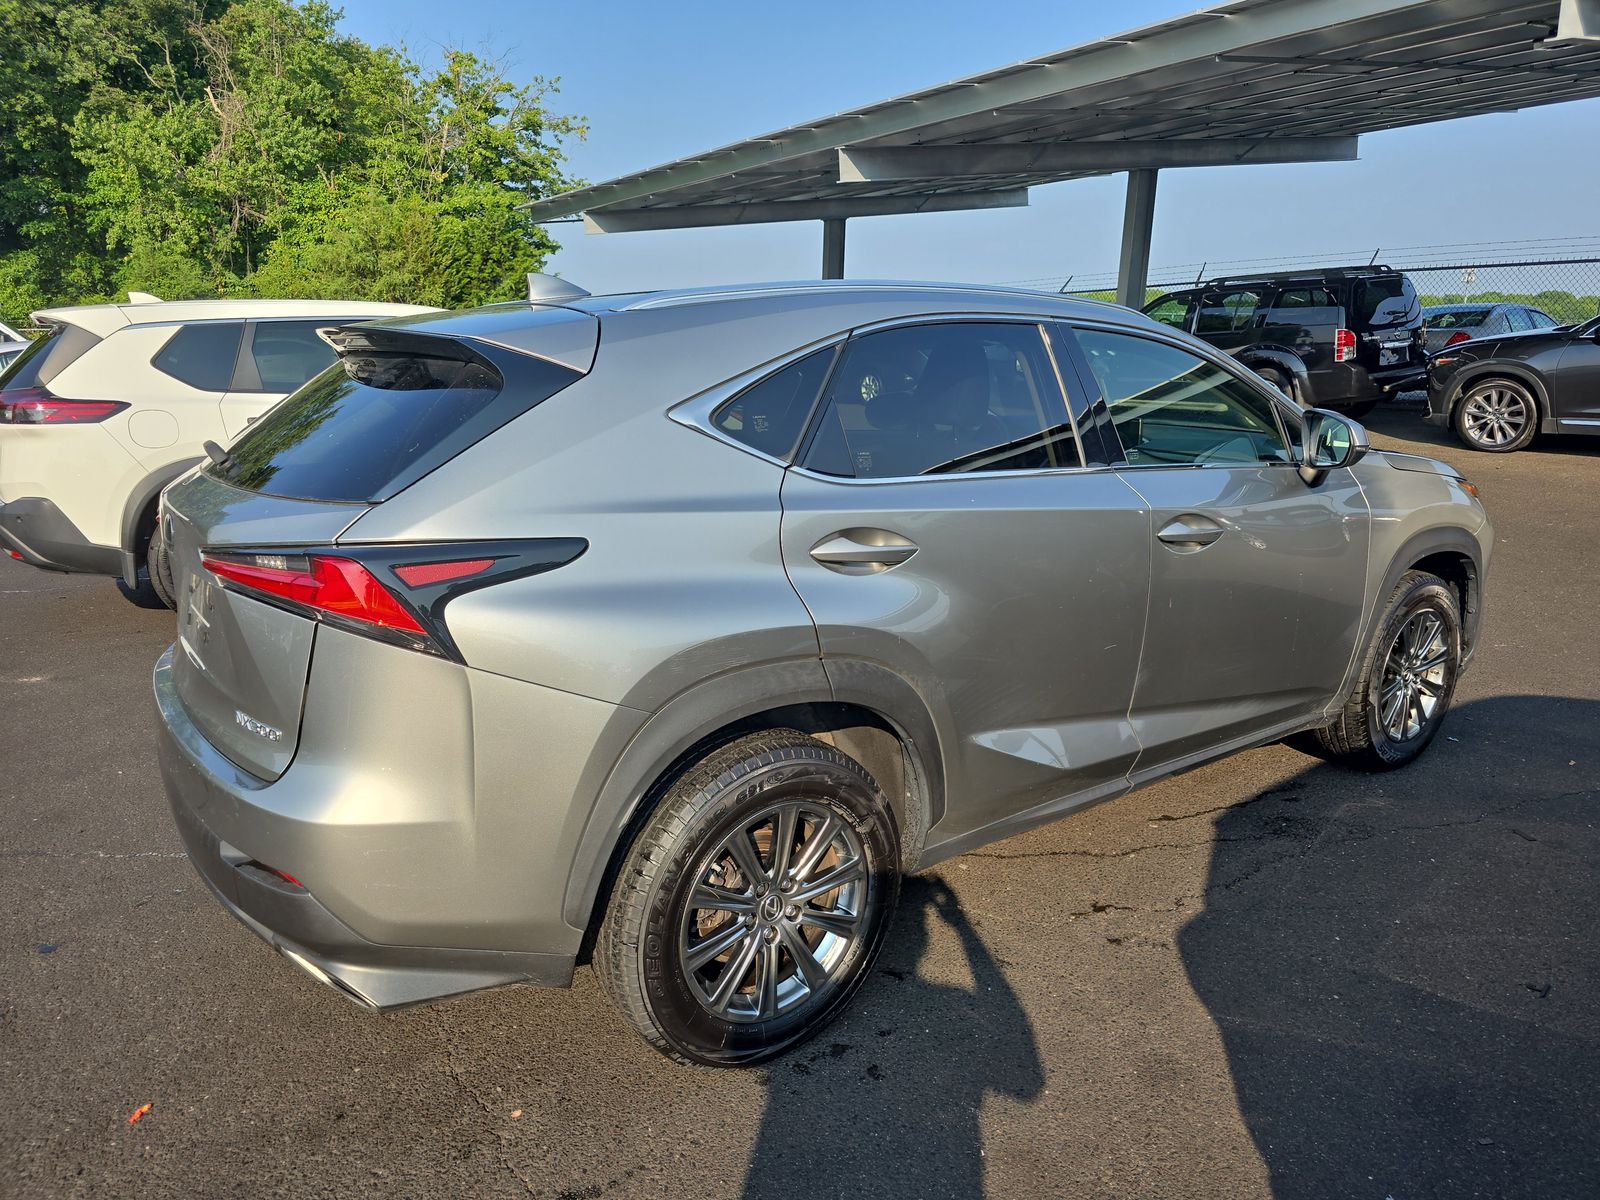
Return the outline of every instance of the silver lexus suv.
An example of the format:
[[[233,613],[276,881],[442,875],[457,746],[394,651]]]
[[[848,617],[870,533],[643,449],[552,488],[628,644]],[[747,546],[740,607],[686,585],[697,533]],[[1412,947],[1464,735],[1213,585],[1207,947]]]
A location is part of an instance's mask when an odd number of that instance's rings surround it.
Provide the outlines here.
[[[397,1006],[512,982],[563,985],[589,960],[626,1021],[666,1054],[694,1063],[747,1065],[789,1049],[842,1009],[872,967],[904,874],[1221,756],[1294,734],[1311,751],[1375,770],[1405,765],[1435,737],[1476,640],[1491,531],[1474,488],[1443,463],[1373,450],[1350,419],[1296,408],[1224,354],[1123,308],[1023,291],[844,281],[598,297],[548,284],[531,301],[326,330],[341,359],[167,493],[161,517],[174,558],[179,639],[155,667],[163,771],[178,825],[198,871],[233,914],[305,972],[370,1007]]]

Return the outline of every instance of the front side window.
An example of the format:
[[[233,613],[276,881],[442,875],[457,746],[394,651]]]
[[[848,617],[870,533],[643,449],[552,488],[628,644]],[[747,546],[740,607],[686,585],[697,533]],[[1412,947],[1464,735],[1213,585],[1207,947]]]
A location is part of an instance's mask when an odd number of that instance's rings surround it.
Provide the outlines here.
[[[831,347],[807,356],[783,368],[750,387],[720,407],[712,417],[712,425],[731,438],[773,457],[786,458],[796,447],[835,355],[835,348]]]
[[[253,329],[249,356],[255,372],[257,388],[244,389],[287,393],[296,389],[333,363],[336,356],[331,346],[317,335],[317,329],[331,324],[328,320],[316,321],[274,321],[257,323]]]
[[[242,322],[209,322],[186,325],[178,329],[151,361],[156,369],[198,390],[223,393],[230,388],[243,327]]]
[[[860,336],[848,343],[828,386],[822,417],[805,459],[806,467],[826,474],[867,479],[978,472],[1037,470],[1081,466],[1082,462],[1053,367],[1037,325],[1020,323],[950,322],[900,327]]]
[[[1259,294],[1251,290],[1237,290],[1208,295],[1202,301],[1197,318],[1195,332],[1200,335],[1234,332],[1249,328],[1260,300]]]
[[[1172,345],[1126,334],[1079,329],[1076,336],[1110,411],[1128,464],[1138,466],[1185,464],[1233,465],[1288,462],[1292,460],[1268,397],[1220,366]]]
[[[1180,294],[1163,297],[1145,309],[1146,315],[1159,322],[1174,328],[1186,329],[1189,309],[1189,297]]]

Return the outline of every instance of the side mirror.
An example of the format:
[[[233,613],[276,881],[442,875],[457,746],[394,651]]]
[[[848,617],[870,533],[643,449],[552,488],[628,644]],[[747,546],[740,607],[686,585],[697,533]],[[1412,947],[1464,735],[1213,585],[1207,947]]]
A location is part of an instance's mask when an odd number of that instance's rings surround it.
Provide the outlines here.
[[[1366,431],[1360,424],[1345,416],[1322,409],[1310,409],[1302,414],[1302,427],[1300,476],[1308,486],[1316,486],[1332,470],[1353,465],[1365,455],[1370,447]]]

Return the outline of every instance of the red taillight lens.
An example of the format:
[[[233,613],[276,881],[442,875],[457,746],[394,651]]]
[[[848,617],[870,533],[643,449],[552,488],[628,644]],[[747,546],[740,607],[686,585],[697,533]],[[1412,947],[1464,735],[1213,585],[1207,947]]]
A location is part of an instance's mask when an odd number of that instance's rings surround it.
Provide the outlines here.
[[[394,574],[409,587],[421,587],[469,578],[485,571],[497,561],[494,557],[465,560],[401,565],[393,567]]]
[[[17,424],[79,424],[100,422],[129,406],[123,402],[67,399],[55,396],[45,388],[29,387],[0,392],[0,423]]]
[[[265,596],[274,597],[346,620],[426,637],[427,631],[405,606],[361,564],[351,559],[327,556],[244,555],[227,558],[204,556],[202,565],[219,578]]]
[[[1342,328],[1336,330],[1334,341],[1334,357],[1336,362],[1344,362],[1354,359],[1356,355],[1357,338],[1354,332],[1348,329]]]
[[[1464,331],[1457,331],[1450,336],[1444,344],[1445,348],[1470,340],[1470,335]]]

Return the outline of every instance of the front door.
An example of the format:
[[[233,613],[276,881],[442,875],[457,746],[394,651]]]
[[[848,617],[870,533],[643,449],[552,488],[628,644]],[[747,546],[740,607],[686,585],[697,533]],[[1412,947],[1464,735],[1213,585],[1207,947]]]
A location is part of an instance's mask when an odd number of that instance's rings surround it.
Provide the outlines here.
[[[1108,469],[1084,468],[1054,363],[1037,323],[973,319],[904,325],[859,335],[848,343],[831,378],[811,442],[782,485],[782,544],[785,566],[817,625],[824,663],[833,672],[851,660],[878,664],[899,674],[923,697],[941,736],[948,804],[932,835],[940,841],[1063,797],[1121,788],[1138,751],[1127,716],[1137,666],[1151,556],[1147,519],[1132,492]]]
[[[1313,489],[1301,481],[1272,401],[1235,370],[1164,340],[1108,330],[1079,328],[1079,360],[1108,405],[1125,461],[1118,472],[1149,506],[1152,558],[1150,606],[1131,719],[1142,750],[1135,772],[1141,774],[1315,714],[1335,696],[1351,662],[1363,609],[1370,516],[1359,486],[1348,470],[1334,471]]]
[[[1554,371],[1548,372],[1553,396],[1553,415],[1564,421],[1574,422],[1574,432],[1600,432],[1600,344],[1595,339],[1600,336],[1600,326],[1590,325],[1588,334],[1574,335],[1561,352]]]

